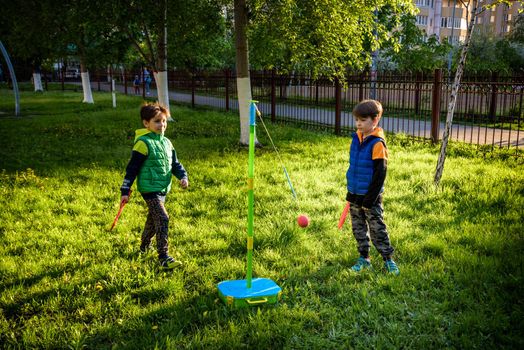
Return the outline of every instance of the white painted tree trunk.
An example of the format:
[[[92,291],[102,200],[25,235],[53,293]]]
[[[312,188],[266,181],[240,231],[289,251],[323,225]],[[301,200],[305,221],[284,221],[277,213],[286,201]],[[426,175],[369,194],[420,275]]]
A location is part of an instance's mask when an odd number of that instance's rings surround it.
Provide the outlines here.
[[[94,103],[91,87],[90,81],[89,74],[88,72],[82,72],[81,75],[82,84],[83,92],[84,96],[83,103]]]
[[[36,73],[33,73],[34,91],[37,92],[43,92],[43,87],[41,77],[41,75],[42,74],[34,72]]]
[[[465,64],[472,33],[477,15],[478,15],[478,0],[474,0],[472,5],[473,7],[471,14],[466,36],[463,48],[462,48],[460,60],[457,67],[447,110],[446,123],[441,146],[434,179],[434,184],[438,187],[443,173],[447,147],[452,126],[454,111],[461,79]]]
[[[249,106],[252,99],[249,69],[249,57],[248,42],[246,32],[248,21],[248,9],[245,0],[234,0],[234,15],[235,23],[234,23],[236,38],[236,60],[237,82],[237,89],[240,120],[240,145],[249,145]],[[255,143],[258,144],[258,141],[255,134]]]
[[[153,73],[155,78],[157,90],[158,100],[159,103],[169,110],[170,108],[169,96],[167,71],[162,71],[156,72]],[[168,120],[173,121],[173,119],[171,118]]]
[[[252,99],[250,81],[249,77],[240,78],[238,76],[236,80],[237,84],[238,101],[240,120],[240,144],[249,144],[249,124],[250,103]]]

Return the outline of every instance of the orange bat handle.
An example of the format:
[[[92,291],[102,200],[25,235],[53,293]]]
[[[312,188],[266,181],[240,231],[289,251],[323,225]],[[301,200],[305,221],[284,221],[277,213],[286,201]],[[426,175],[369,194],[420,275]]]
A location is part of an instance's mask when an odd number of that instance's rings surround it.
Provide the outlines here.
[[[345,206],[342,213],[338,223],[338,228],[339,230],[343,228],[342,227],[345,221],[347,216],[350,209],[350,202],[348,201]]]

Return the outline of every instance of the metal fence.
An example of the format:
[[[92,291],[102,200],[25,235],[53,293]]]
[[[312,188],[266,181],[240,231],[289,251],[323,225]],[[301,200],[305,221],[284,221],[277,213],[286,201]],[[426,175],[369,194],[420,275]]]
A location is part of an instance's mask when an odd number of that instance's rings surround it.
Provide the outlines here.
[[[355,129],[351,110],[358,102],[373,95],[383,104],[385,112],[380,123],[387,132],[402,133],[413,139],[437,142],[442,138],[453,77],[445,76],[440,69],[428,74],[416,73],[380,72],[373,78],[369,73],[348,74],[344,83],[322,77],[314,79],[309,74],[280,74],[274,71],[250,71],[253,98],[258,100],[260,110],[274,122],[292,122],[325,130],[331,130],[336,134],[346,134]],[[499,148],[515,149],[520,156],[524,145],[523,101],[524,93],[524,76],[502,76],[490,75],[465,75],[462,80],[455,108],[451,139],[478,145],[484,150]],[[171,99],[195,105],[209,105],[223,110],[238,109],[235,72],[230,70],[214,71],[168,71],[168,83]],[[119,90],[126,94],[136,93],[131,83],[136,75],[140,78],[139,94],[146,98],[146,87],[143,71],[121,69],[115,70],[107,69],[90,72],[93,89],[101,91],[110,88],[110,79],[116,79]],[[79,78],[66,77],[63,71],[43,74],[45,82],[52,80],[61,84],[61,89],[78,88]],[[150,90],[155,91],[156,87],[153,79]]]
[[[313,127],[332,130],[337,134],[347,133],[355,128],[351,112],[355,104],[373,94],[383,104],[385,112],[380,124],[386,131],[405,134],[417,140],[431,140],[436,142],[442,138],[452,85],[452,77],[444,76],[440,69],[431,74],[379,73],[373,82],[368,74],[347,75],[344,85],[338,81],[324,78],[314,79],[305,74],[284,75],[273,71],[251,72],[252,94],[254,99],[260,101],[260,110],[273,121],[296,122]],[[479,145],[484,149],[505,148],[518,150],[524,147],[524,112],[523,108],[524,86],[524,76],[499,76],[494,74],[487,76],[465,76],[461,83],[455,109],[451,139]],[[191,103],[210,105],[227,110],[238,108],[235,75],[229,71],[213,72],[171,72],[169,78],[170,89],[191,95]]]

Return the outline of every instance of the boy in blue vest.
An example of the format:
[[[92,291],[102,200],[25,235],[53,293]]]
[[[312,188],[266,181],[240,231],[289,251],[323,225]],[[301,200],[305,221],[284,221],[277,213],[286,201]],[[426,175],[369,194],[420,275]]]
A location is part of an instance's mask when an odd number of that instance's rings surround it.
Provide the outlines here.
[[[357,130],[353,135],[350,151],[349,167],[346,174],[348,191],[346,198],[350,203],[350,212],[353,233],[356,240],[360,256],[351,268],[355,273],[372,267],[369,256],[370,244],[370,238],[377,250],[383,257],[386,270],[397,276],[400,272],[396,264],[392,259],[394,249],[391,245],[387,230],[383,218],[382,196],[384,183],[386,176],[388,154],[383,129],[377,126],[383,112],[382,104],[375,100],[363,100],[352,110]]]
[[[166,108],[157,103],[142,106],[140,114],[145,129],[138,129],[135,133],[135,142],[130,160],[126,169],[126,174],[121,189],[121,203],[127,203],[129,199],[130,188],[137,177],[137,187],[148,207],[148,214],[141,240],[140,252],[145,252],[150,247],[152,238],[156,236],[157,249],[159,261],[162,268],[170,270],[183,264],[168,255],[168,231],[169,217],[164,205],[166,196],[170,190],[172,174],[180,180],[180,186],[185,189],[189,186],[187,172],[177,158],[176,152],[170,140],[163,136],[167,126],[167,120],[169,113]]]

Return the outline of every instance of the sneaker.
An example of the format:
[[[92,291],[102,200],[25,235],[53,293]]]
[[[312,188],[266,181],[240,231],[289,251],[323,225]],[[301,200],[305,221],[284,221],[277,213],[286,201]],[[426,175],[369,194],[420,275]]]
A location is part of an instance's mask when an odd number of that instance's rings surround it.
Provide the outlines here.
[[[169,256],[163,259],[160,259],[160,266],[165,270],[169,270],[182,266],[182,262],[174,259],[173,257]]]
[[[365,269],[370,269],[373,267],[372,266],[369,260],[361,256],[361,257],[358,258],[356,262],[351,268],[352,271],[356,272],[360,272]]]
[[[395,262],[391,259],[389,259],[385,261],[385,267],[388,273],[395,275],[399,275],[400,273],[400,271],[398,267]]]

